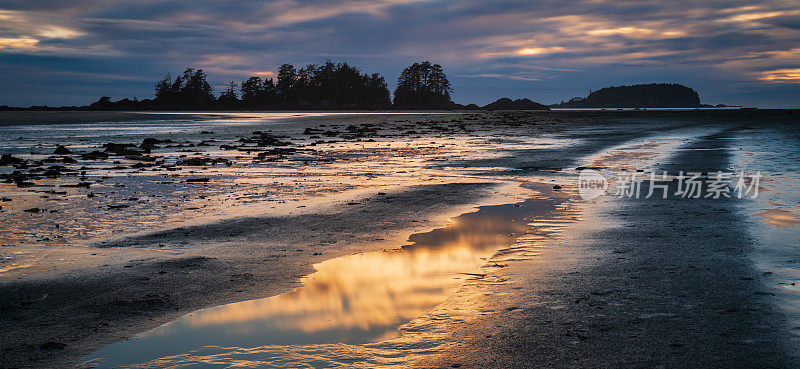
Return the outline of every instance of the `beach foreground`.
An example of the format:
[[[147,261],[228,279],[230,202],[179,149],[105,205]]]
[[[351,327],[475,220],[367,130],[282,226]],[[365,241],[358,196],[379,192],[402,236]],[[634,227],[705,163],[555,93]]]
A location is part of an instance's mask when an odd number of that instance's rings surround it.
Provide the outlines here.
[[[22,126],[16,117],[1,118],[0,151],[25,162],[0,167],[4,176],[0,257],[1,367],[121,367],[147,363],[148,367],[228,367],[235,365],[301,367],[796,367],[800,356],[800,313],[797,256],[800,156],[797,111],[716,111],[600,111],[330,114],[322,113],[232,113],[227,115],[155,116],[119,123],[85,114],[86,123]],[[759,198],[708,198],[604,196],[588,199],[576,187],[580,175],[587,167],[617,180],[631,173],[723,172],[763,173]],[[668,192],[675,193],[677,182],[670,179]]]

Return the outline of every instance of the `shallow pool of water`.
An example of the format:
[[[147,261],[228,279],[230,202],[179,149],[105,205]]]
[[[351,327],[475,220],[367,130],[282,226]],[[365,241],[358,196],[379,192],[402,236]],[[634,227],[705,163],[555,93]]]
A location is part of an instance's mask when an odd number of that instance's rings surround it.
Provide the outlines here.
[[[562,200],[539,197],[515,204],[482,207],[477,211],[454,218],[447,227],[410,236],[409,244],[395,250],[357,254],[331,259],[316,265],[316,272],[302,279],[302,286],[292,292],[266,298],[229,304],[194,312],[175,321],[97,351],[86,358],[101,367],[120,367],[192,352],[197,349],[215,347],[246,349],[272,345],[361,344],[396,338],[402,334],[398,327],[438,305],[467,280],[484,278],[481,268],[497,250],[510,247],[536,220],[556,211]]]

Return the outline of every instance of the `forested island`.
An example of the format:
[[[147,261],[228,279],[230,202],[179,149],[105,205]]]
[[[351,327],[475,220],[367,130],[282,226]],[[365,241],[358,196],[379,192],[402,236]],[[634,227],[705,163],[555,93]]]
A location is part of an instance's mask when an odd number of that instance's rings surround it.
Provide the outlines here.
[[[625,86],[606,87],[592,92],[585,98],[576,98],[550,106],[557,108],[657,108],[661,107],[682,108],[692,108],[701,107],[699,95],[694,89],[678,84],[653,83]]]
[[[608,87],[592,92],[586,97],[576,97],[568,101],[547,106],[525,98],[518,99],[502,98],[483,106],[472,104],[465,105],[454,103],[451,98],[453,89],[441,65],[427,61],[415,63],[403,69],[392,94],[384,77],[378,73],[364,73],[358,68],[345,63],[326,62],[321,65],[311,64],[298,69],[292,64],[283,64],[278,68],[276,78],[250,77],[240,82],[231,81],[222,91],[216,94],[203,69],[187,68],[180,74],[168,74],[154,84],[154,99],[125,98],[115,101],[106,95],[87,106],[58,107],[34,106],[27,108],[0,106],[0,111],[21,110],[167,111],[201,111],[210,110],[243,111],[318,110],[548,110],[552,108],[657,108],[662,107],[685,108],[712,107],[701,104],[698,94],[694,89],[678,84],[658,83]]]
[[[403,70],[398,80],[393,102],[385,78],[378,73],[368,74],[346,63],[334,63],[329,61],[322,65],[311,65],[298,69],[293,64],[284,64],[279,67],[276,79],[253,76],[239,83],[233,81],[216,97],[202,69],[187,68],[183,73],[176,76],[168,75],[155,84],[155,99],[113,101],[107,96],[88,106],[93,110],[139,110],[143,109],[162,110],[386,110],[390,109],[421,110],[439,109],[446,110],[466,108],[452,102],[450,94],[453,90],[441,66],[427,61],[413,64]]]
[[[502,110],[550,110],[547,106],[534,102],[527,98],[515,100],[504,98],[482,107],[475,104],[464,105],[455,103],[451,100],[452,87],[441,65],[426,61],[415,63],[403,69],[392,96],[384,77],[378,73],[364,73],[358,68],[345,63],[334,63],[329,61],[321,65],[311,64],[299,69],[288,63],[280,66],[275,79],[253,76],[241,82],[231,81],[217,96],[204,70],[197,68],[186,68],[181,74],[168,74],[154,84],[154,99],[125,98],[115,101],[106,95],[88,106],[70,106],[60,107],[34,106],[23,108],[0,106],[0,111],[23,110],[53,110],[68,111],[72,110],[115,111],[192,111],[215,110],[240,111],[315,110]]]

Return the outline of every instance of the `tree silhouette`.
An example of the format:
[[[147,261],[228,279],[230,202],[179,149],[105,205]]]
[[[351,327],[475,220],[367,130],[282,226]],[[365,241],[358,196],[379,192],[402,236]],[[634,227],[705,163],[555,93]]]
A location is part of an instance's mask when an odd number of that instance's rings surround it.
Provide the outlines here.
[[[242,109],[265,110],[298,109],[325,109],[329,110],[346,109],[352,110],[377,109],[388,109],[392,107],[390,92],[384,77],[377,73],[370,74],[362,73],[360,69],[344,63],[334,63],[328,60],[322,65],[311,64],[297,70],[293,64],[283,64],[278,69],[277,82],[270,78],[265,80],[257,76],[250,77],[237,86],[236,82],[230,82],[227,88],[216,98],[204,72],[200,69],[188,68],[175,78],[169,73],[154,85],[155,98],[151,100],[130,100],[126,99],[115,102],[106,97],[95,103],[91,107],[98,110],[131,109],[184,109],[188,110],[215,109]],[[440,66],[431,66],[431,71],[424,82],[430,85],[431,96],[445,96],[442,101],[449,102],[450,87]]]
[[[290,105],[289,101],[292,101],[294,98],[297,81],[298,78],[296,68],[291,64],[283,64],[278,68],[277,95],[283,104]]]
[[[271,78],[265,81],[259,77],[255,76],[246,80],[241,83],[241,89],[242,105],[247,108],[254,109],[264,109],[273,108],[278,105],[278,101],[277,90],[273,81]]]
[[[345,63],[336,64],[328,60],[324,65],[320,66],[313,64],[308,65],[298,70],[292,64],[285,64],[279,67],[276,93],[282,107],[292,109],[388,109],[391,105],[390,94],[384,78],[378,74],[362,74],[360,70]]]
[[[224,109],[237,108],[240,102],[236,93],[236,90],[238,86],[237,82],[230,81],[227,89],[222,92],[216,102],[217,106]]]
[[[201,69],[187,68],[181,75],[173,79],[169,73],[155,85],[155,101],[157,105],[170,108],[193,109],[202,109],[209,108],[216,99],[213,94],[213,89],[207,81],[207,76]]]
[[[155,85],[155,99],[158,103],[169,106],[173,105],[176,95],[174,91],[173,86],[172,76],[168,74]]]
[[[187,68],[182,77],[184,83],[180,93],[180,102],[183,107],[195,107],[202,108],[209,107],[214,101],[213,89],[207,81],[207,75],[200,69],[195,70],[192,68]]]
[[[432,64],[428,61],[419,63],[415,63],[410,66],[405,68],[398,79],[398,84],[394,96],[394,102],[395,108],[408,109],[427,109],[448,108],[453,105],[450,94],[453,90],[442,68],[439,64]]]

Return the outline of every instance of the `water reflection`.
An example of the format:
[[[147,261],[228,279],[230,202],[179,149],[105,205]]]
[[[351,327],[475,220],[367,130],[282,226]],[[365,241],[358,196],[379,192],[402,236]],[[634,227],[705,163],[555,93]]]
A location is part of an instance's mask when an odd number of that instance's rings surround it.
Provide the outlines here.
[[[763,211],[752,215],[761,217],[765,218],[767,223],[779,228],[784,227],[800,224],[800,215],[796,212],[788,210],[776,208],[777,209],[766,209]]]
[[[394,338],[399,335],[398,327],[439,304],[468,278],[480,278],[480,267],[498,250],[513,245],[517,236],[523,234],[534,217],[556,211],[559,200],[539,198],[512,205],[490,206],[455,218],[447,227],[411,236],[410,244],[394,251],[357,254],[328,260],[315,266],[318,271],[303,279],[303,286],[292,292],[268,298],[235,303],[199,311],[125,341],[107,347],[87,357],[115,367],[144,362],[209,346],[251,348],[269,345],[301,345],[335,343],[359,344]]]

